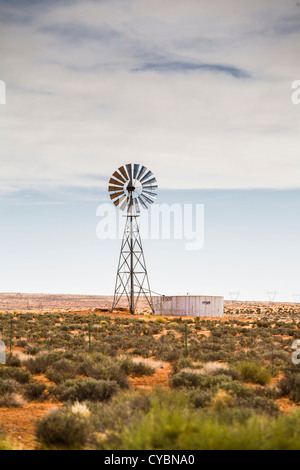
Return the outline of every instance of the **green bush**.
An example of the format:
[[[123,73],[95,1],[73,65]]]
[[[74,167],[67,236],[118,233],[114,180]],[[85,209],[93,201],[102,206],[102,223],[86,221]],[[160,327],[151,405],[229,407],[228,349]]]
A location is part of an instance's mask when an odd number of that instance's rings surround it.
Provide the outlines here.
[[[215,411],[222,411],[225,409],[234,405],[234,397],[226,391],[221,389],[216,392],[216,394],[212,397],[211,404],[211,408]]]
[[[261,385],[265,385],[270,382],[271,378],[271,373],[267,369],[263,367],[259,364],[253,361],[243,361],[238,365],[238,369],[243,379],[247,381],[247,380]]]
[[[25,403],[25,402],[21,395],[16,393],[12,393],[10,394],[6,394],[0,397],[0,407],[22,407]]]
[[[11,394],[15,392],[16,392],[16,388],[14,384],[9,381],[4,380],[0,379],[0,397],[5,396],[3,395]]]
[[[118,386],[115,381],[105,380],[97,380],[90,378],[86,379],[68,380],[57,387],[55,394],[58,399],[64,402],[70,401],[71,402],[79,401],[80,402],[88,400],[93,402],[98,401],[103,401],[107,400],[113,396],[118,390]]]
[[[42,352],[37,354],[37,356],[33,358],[29,358],[28,360],[24,362],[24,364],[29,371],[33,374],[39,374],[44,373],[46,372],[48,367],[52,365],[53,363],[59,359],[60,353],[56,352],[52,352],[48,353],[46,352]]]
[[[6,360],[6,365],[12,367],[21,367],[21,362],[19,358],[10,353],[10,354],[7,355]]]
[[[23,406],[24,402],[20,394],[17,393],[20,386],[20,385],[15,382],[11,380],[4,380],[0,379],[0,407],[18,407]]]
[[[170,378],[170,386],[173,388],[180,388],[184,387],[191,388],[210,389],[214,389],[223,388],[234,383],[230,375],[213,375],[198,373],[195,370],[195,373],[187,371],[182,371]]]
[[[31,377],[31,375],[28,371],[21,369],[17,367],[0,367],[0,378],[5,379],[11,379],[22,384],[28,383]]]
[[[82,447],[86,444],[90,431],[87,417],[83,416],[68,409],[63,409],[61,410],[53,411],[38,422],[37,429],[37,438],[43,445],[49,448],[58,448],[77,449]]]
[[[138,376],[149,375],[147,376],[152,375],[155,373],[155,369],[152,367],[140,361],[141,362],[136,362],[129,360],[131,359],[126,359],[121,362],[121,369],[128,375]]]
[[[55,362],[47,369],[46,373],[46,377],[57,384],[59,384],[69,379],[75,378],[76,374],[76,369],[75,364],[71,360],[65,359],[64,358]]]
[[[77,374],[82,375],[98,380],[108,380],[116,382],[122,388],[128,388],[129,386],[125,371],[121,366],[122,362],[99,353],[96,353],[91,356],[89,355],[85,355],[79,356],[78,360],[79,364],[77,367]]]
[[[191,372],[182,371],[170,378],[170,385],[172,388],[189,387],[196,387],[201,383],[202,379],[199,374]]]
[[[234,405],[243,409],[251,410],[271,415],[277,416],[279,412],[279,408],[277,404],[271,399],[265,397],[255,396],[253,393],[251,396],[245,397],[236,397]]]
[[[293,400],[296,402],[300,402],[300,373],[290,371],[286,371],[284,376],[278,384],[279,392],[281,396],[288,396]]]
[[[208,414],[201,411],[195,413],[187,410],[171,409],[156,406],[138,422],[131,422],[129,426],[124,427],[117,439],[113,437],[102,444],[105,449],[116,450],[120,449],[133,450],[258,450],[281,450],[300,449],[300,413],[275,417],[245,413],[244,417],[240,414],[216,413]]]
[[[36,400],[41,398],[43,394],[46,389],[46,387],[44,384],[38,383],[30,383],[25,386],[25,397],[30,400]]]
[[[210,403],[213,396],[213,395],[210,391],[194,390],[189,396],[190,403],[194,405],[195,408],[203,408],[207,407]]]
[[[0,438],[0,451],[10,450],[14,450],[12,444],[7,440],[3,438]]]

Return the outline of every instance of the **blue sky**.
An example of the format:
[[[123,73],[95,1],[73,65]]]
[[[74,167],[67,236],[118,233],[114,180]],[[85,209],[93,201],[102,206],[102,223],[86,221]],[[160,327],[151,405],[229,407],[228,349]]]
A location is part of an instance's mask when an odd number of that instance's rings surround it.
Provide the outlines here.
[[[300,197],[299,118],[300,106],[291,104],[292,82],[299,79],[300,8],[296,1],[225,1],[183,0],[35,1],[0,0],[0,79],[7,83],[7,105],[0,105],[0,131],[2,243],[0,290],[6,292],[112,293],[120,240],[99,241],[96,236],[96,207],[107,200],[106,185],[111,173],[122,164],[130,162],[143,163],[153,171],[159,183],[159,202],[200,203],[205,204],[205,246],[197,252],[185,250],[183,241],[144,240],[152,288],[158,292],[230,295],[229,291],[240,290],[240,297],[247,299],[267,299],[267,290],[278,290],[277,300],[293,300],[293,293],[299,293],[299,207]]]

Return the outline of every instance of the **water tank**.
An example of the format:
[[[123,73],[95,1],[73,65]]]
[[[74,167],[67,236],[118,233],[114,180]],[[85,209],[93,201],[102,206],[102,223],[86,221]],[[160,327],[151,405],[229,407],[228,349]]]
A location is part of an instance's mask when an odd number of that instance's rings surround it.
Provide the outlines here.
[[[192,316],[205,317],[223,317],[224,313],[223,304],[224,306],[224,297],[218,296],[198,296],[188,295],[186,296],[156,296],[152,297],[153,301],[154,309],[156,315]]]

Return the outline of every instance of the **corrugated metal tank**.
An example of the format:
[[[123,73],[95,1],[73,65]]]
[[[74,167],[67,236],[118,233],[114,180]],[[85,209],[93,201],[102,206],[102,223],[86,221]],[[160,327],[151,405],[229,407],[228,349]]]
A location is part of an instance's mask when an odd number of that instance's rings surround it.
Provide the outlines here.
[[[224,314],[224,297],[218,296],[189,296],[158,296],[152,297],[153,301],[154,309],[156,315],[192,316],[205,317],[222,317]]]

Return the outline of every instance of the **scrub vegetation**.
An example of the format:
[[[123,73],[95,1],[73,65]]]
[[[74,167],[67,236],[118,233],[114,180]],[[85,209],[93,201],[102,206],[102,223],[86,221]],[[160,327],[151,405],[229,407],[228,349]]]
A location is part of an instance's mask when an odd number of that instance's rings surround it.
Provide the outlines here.
[[[7,364],[0,366],[0,415],[33,406],[43,406],[49,412],[37,417],[31,448],[44,449],[300,449],[300,366],[292,363],[292,342],[300,337],[300,308],[295,306],[287,311],[270,308],[227,309],[225,318],[207,319],[176,317],[160,319],[150,315],[110,314],[102,311],[25,313],[3,313],[0,319],[0,336],[8,346]],[[0,449],[14,448],[15,436],[11,435],[8,423],[0,416]],[[184,339],[187,325],[187,345]]]

